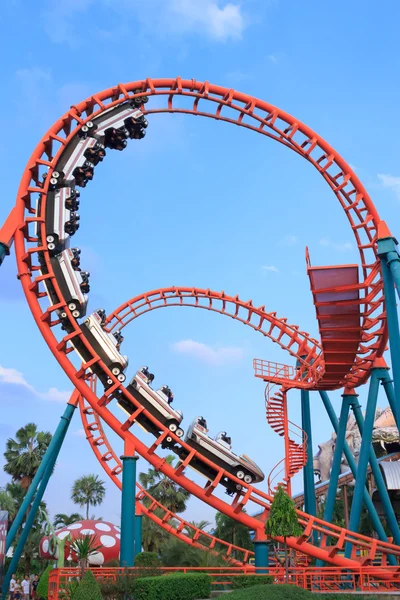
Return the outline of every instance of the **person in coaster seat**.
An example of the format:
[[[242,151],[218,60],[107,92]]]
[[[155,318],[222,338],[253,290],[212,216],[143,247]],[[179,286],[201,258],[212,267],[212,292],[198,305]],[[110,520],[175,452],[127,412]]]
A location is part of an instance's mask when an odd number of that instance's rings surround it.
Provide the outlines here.
[[[220,432],[217,436],[216,441],[221,442],[222,442],[230,448],[232,444],[230,435],[229,437],[226,432]]]
[[[153,375],[155,374],[150,373],[149,370],[148,366],[146,366],[142,368],[141,371],[145,376],[147,379],[147,383],[150,385],[153,381],[155,376]]]
[[[171,405],[173,401],[174,397],[172,391],[169,387],[170,386],[166,385],[162,387],[162,392],[167,396],[168,404]]]
[[[207,424],[206,420],[202,417],[201,416],[198,420],[198,425],[206,429],[207,429]]]

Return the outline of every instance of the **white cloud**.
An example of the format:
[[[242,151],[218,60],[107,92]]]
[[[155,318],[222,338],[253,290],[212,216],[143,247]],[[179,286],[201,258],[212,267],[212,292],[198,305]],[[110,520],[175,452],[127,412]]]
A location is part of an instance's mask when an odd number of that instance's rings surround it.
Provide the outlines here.
[[[291,235],[285,235],[284,237],[280,239],[277,243],[277,246],[292,246],[296,244],[298,240],[297,236]]]
[[[277,64],[278,62],[278,58],[277,56],[273,54],[269,54],[267,57],[268,61],[273,64]]]
[[[200,2],[197,0],[173,0],[170,3],[170,10],[178,16],[181,23],[181,27],[183,32],[200,28],[202,30],[211,37],[218,40],[223,41],[230,39],[241,39],[244,28],[244,20],[242,15],[240,6],[229,2],[220,7],[219,2],[212,0],[203,0]]]
[[[155,32],[162,35],[173,32],[180,34],[200,32],[217,41],[237,40],[241,39],[245,26],[245,21],[240,4],[223,0],[152,0],[146,3],[139,0],[97,0],[98,4],[102,4],[105,9],[116,12],[122,23],[122,33],[129,35],[128,20],[138,22],[153,36]],[[43,12],[44,28],[51,40],[56,43],[66,43],[74,48],[86,42],[89,36],[101,39],[110,37],[109,31],[90,26],[89,9],[95,0],[59,0],[50,4],[49,8]],[[84,27],[79,27],[78,18],[84,23]]]
[[[220,347],[214,348],[206,344],[192,340],[183,340],[172,344],[172,349],[176,352],[194,357],[204,363],[214,366],[219,366],[240,361],[244,357],[244,352],[241,348],[235,347]]]
[[[330,240],[330,238],[321,238],[319,242],[321,246],[326,247],[330,247],[339,252],[345,252],[350,251],[353,249],[353,245],[349,242],[337,243]]]
[[[0,365],[0,383],[22,386],[30,391],[37,397],[47,401],[61,403],[66,403],[69,399],[71,395],[71,391],[63,390],[59,390],[53,386],[46,392],[41,392],[37,390],[30,384],[26,380],[21,372],[13,368],[6,368]]]
[[[378,179],[380,180],[382,187],[387,188],[393,191],[398,199],[400,200],[400,177],[393,176],[388,174],[378,174]]]
[[[279,270],[276,266],[272,265],[268,265],[270,266],[262,266],[261,269],[266,272],[271,272],[278,273],[279,271]]]

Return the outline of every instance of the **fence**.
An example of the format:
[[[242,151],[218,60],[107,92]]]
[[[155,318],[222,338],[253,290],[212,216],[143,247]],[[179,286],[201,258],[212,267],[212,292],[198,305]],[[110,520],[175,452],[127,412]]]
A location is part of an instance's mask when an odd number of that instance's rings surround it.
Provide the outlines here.
[[[337,567],[299,567],[289,568],[288,582],[286,582],[285,568],[281,567],[274,567],[268,568],[268,574],[274,577],[274,583],[289,583],[314,592],[333,592],[337,593],[368,592],[400,592],[400,573],[397,567],[388,567],[380,568],[372,566],[341,570]],[[197,572],[206,572],[211,576],[213,589],[223,588],[230,589],[234,577],[245,574],[256,574],[261,576],[266,573],[265,569],[259,568],[250,565],[245,567],[188,567],[160,568],[162,575],[174,572],[188,573]],[[60,594],[70,580],[80,577],[80,569],[76,568],[53,569],[49,578],[49,600],[58,600],[64,594]],[[97,580],[102,581],[110,580],[115,581],[117,577],[123,574],[134,574],[139,569],[131,568],[93,568],[92,571]],[[146,569],[140,566],[141,577]]]

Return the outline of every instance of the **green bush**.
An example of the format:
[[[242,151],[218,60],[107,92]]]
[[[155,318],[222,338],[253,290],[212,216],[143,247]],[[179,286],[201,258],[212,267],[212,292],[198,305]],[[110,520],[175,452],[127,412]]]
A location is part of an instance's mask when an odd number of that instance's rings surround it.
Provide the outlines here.
[[[38,599],[43,600],[47,600],[48,598],[49,575],[52,570],[53,570],[53,566],[49,565],[40,577],[36,593]]]
[[[102,600],[102,596],[100,586],[96,580],[91,570],[86,570],[74,595],[73,600]]]
[[[240,575],[232,577],[232,589],[246,588],[252,586],[261,585],[272,584],[274,579],[272,576],[264,575]]]
[[[134,560],[135,564],[135,567],[147,567],[160,566],[161,564],[160,560],[155,552],[141,552],[136,555]]]
[[[135,584],[135,600],[192,600],[209,598],[211,591],[211,578],[206,574],[187,574],[177,573],[162,577],[151,577],[138,579]]]
[[[275,585],[264,585],[262,584],[234,591],[229,596],[229,600],[315,600],[316,595],[308,591],[291,584]],[[328,594],[325,600],[329,598]]]

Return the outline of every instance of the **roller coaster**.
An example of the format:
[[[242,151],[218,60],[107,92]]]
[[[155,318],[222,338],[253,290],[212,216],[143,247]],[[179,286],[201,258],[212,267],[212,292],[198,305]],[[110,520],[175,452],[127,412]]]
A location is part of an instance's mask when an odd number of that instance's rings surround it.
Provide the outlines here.
[[[14,243],[18,276],[35,321],[46,343],[75,388],[56,433],[6,540],[9,548],[29,506],[30,510],[5,580],[15,568],[53,468],[74,411],[78,406],[88,442],[105,472],[122,491],[121,565],[133,565],[135,551],[132,542],[133,522],[143,514],[183,542],[212,551],[218,549],[234,565],[246,564],[253,553],[203,532],[165,508],[136,482],[135,456],[139,456],[197,498],[255,531],[255,566],[267,566],[265,524],[278,483],[291,495],[291,478],[303,469],[305,511],[297,510],[302,535],[285,540],[297,553],[343,569],[380,562],[383,577],[386,565],[398,565],[400,557],[400,530],[370,442],[379,384],[383,386],[398,426],[400,416],[400,337],[395,293],[400,289],[400,259],[395,240],[356,174],[338,153],[313,130],[275,106],[232,89],[178,77],[174,79],[145,79],[109,88],[71,107],[45,134],[36,147],[22,176],[15,205],[0,232],[0,257],[1,263]],[[110,150],[123,151],[129,140],[142,140],[150,127],[153,113],[181,113],[216,119],[245,128],[276,141],[308,161],[324,179],[344,210],[359,251],[360,265],[312,266],[307,250],[306,263],[320,334],[319,341],[275,313],[221,291],[188,287],[158,288],[132,298],[108,314],[103,309],[86,316],[91,275],[80,268],[85,256],[70,241],[78,231],[80,195]],[[294,366],[254,359],[254,375],[265,384],[266,421],[284,441],[285,456],[268,476],[268,494],[256,487],[255,464],[244,456],[239,469],[183,432],[179,418],[172,422],[153,409],[149,397],[156,398],[146,382],[145,391],[138,390],[134,379],[125,386],[128,357],[121,354],[122,330],[134,320],[154,310],[171,307],[201,308],[239,321],[280,346],[294,360]],[[313,469],[310,391],[319,393],[337,436],[324,518],[317,518]],[[356,483],[348,530],[331,523],[343,451]],[[392,536],[389,540],[364,484],[369,462],[381,497]],[[345,441],[345,425],[351,407],[363,436],[357,465]],[[302,427],[290,422],[286,394],[293,388],[301,391]],[[368,510],[378,537],[371,538],[357,533],[363,501]],[[124,457],[119,459],[105,433],[103,423],[112,429],[124,442]],[[370,382],[365,422],[357,401],[356,388]],[[344,389],[340,420],[334,413],[327,391]],[[155,439],[148,446],[136,436],[135,425],[144,423]],[[174,466],[165,461],[161,451],[167,448],[178,456]],[[205,475],[204,486],[191,479],[191,468]],[[393,379],[383,356],[389,340]],[[181,108],[179,97],[189,99],[191,108]],[[222,485],[228,493],[223,500],[217,493]],[[157,396],[168,407],[166,392]],[[112,411],[119,404],[125,411]],[[223,456],[232,456],[229,446]]]

